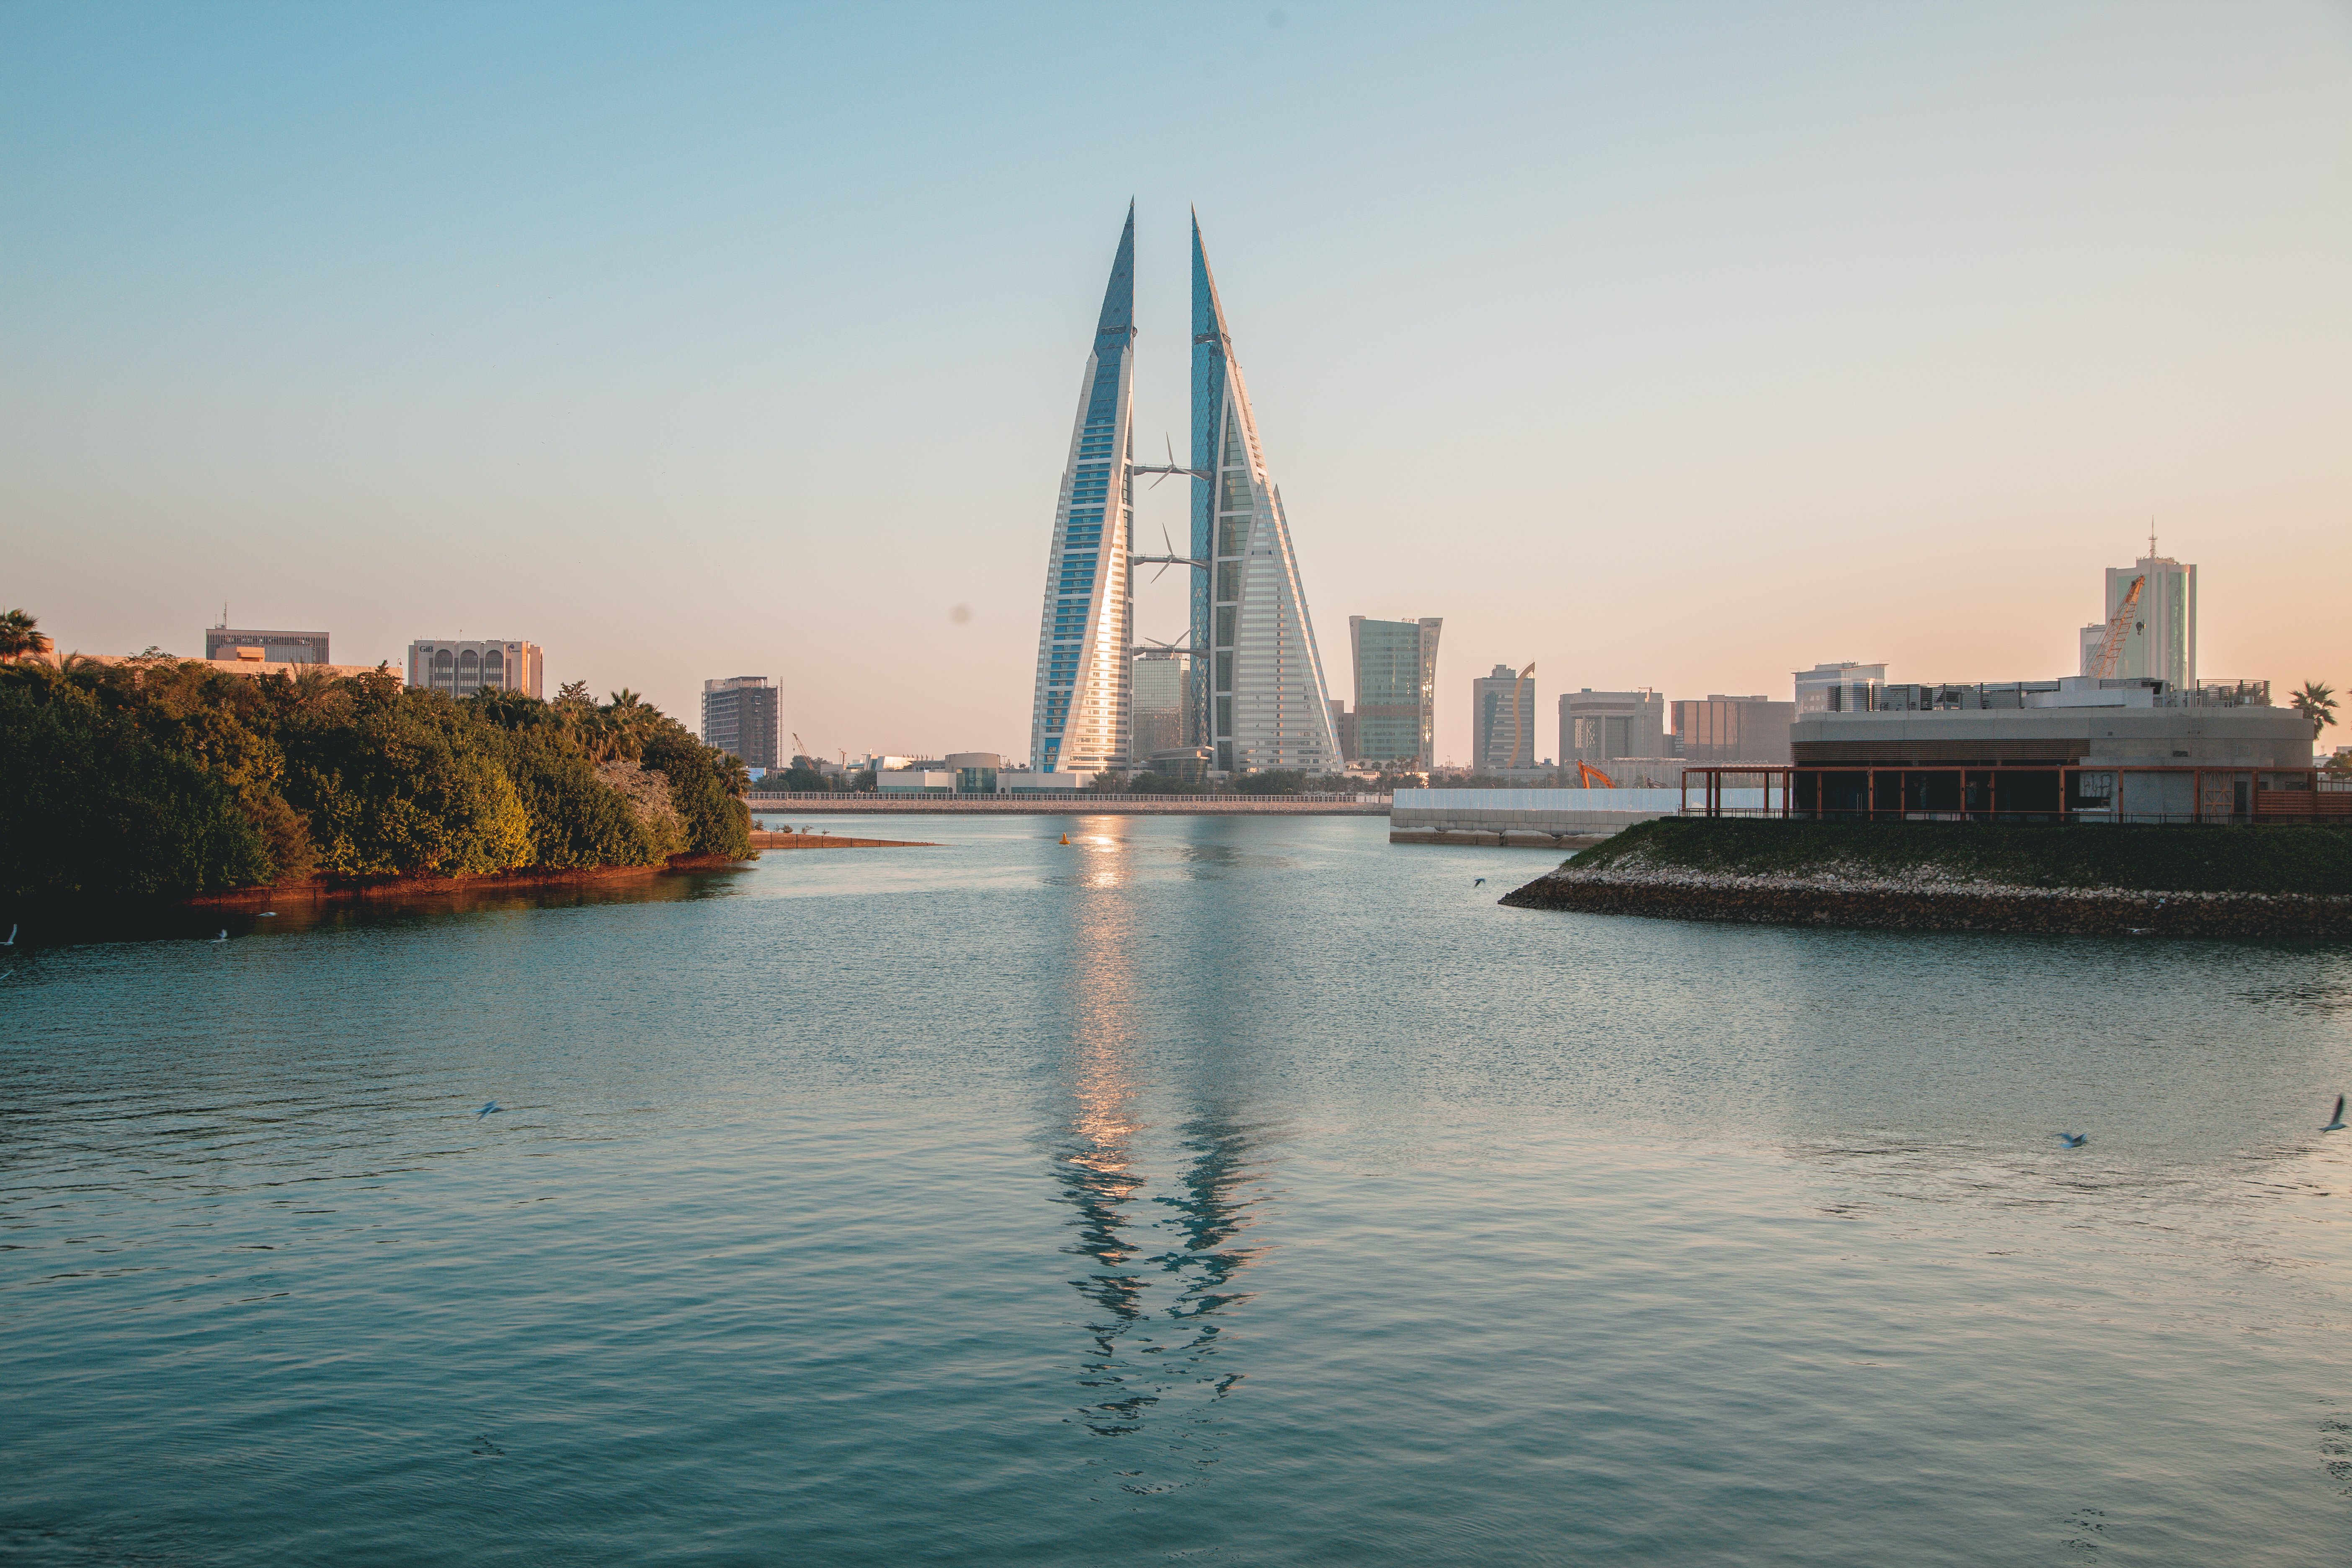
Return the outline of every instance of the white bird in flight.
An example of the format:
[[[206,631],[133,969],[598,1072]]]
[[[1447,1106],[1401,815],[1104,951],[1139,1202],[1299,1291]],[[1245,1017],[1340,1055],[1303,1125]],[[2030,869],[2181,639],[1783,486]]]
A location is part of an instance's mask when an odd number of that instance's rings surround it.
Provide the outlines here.
[[[2084,1146],[2087,1141],[2087,1134],[2061,1132],[2056,1135],[2064,1147],[2072,1149]]]
[[[225,928],[219,931],[217,936],[210,941],[212,944],[226,943],[228,940],[228,933]]]
[[[2343,1094],[2339,1094],[2331,1121],[2320,1130],[2324,1132],[2346,1130],[2347,1124],[2345,1120],[2346,1098]]]
[[[0,946],[12,946],[16,944],[18,929],[16,924],[12,923],[11,931],[5,942],[0,942]]]
[[[478,1119],[485,1117],[488,1114],[499,1112],[502,1109],[494,1100],[487,1102],[477,1113]]]

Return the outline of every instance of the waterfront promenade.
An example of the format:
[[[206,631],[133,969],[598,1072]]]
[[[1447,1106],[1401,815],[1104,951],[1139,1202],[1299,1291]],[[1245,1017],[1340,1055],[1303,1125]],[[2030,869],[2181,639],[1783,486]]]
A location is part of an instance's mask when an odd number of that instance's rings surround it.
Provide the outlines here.
[[[753,813],[789,816],[830,813],[885,813],[982,815],[1278,815],[1387,816],[1391,797],[1382,795],[1098,795],[1083,792],[1029,795],[893,795],[879,794],[752,793],[745,800]]]

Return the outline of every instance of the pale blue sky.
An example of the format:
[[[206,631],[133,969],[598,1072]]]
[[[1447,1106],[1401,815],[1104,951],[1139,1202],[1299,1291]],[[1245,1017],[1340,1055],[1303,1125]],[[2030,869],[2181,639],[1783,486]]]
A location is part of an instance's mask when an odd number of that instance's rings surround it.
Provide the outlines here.
[[[2352,8],[2343,4],[1372,6],[37,6],[0,9],[0,601],[34,609],[69,648],[194,650],[226,598],[234,624],[332,630],[341,659],[394,657],[416,636],[529,637],[547,647],[549,678],[633,686],[690,720],[703,677],[771,673],[813,747],[1024,752],[1046,533],[1088,335],[1127,200],[1139,200],[1139,429],[1185,429],[1187,205],[1196,202],[1297,545],[1334,694],[1348,697],[1347,616],[1444,616],[1440,752],[1467,755],[1467,681],[1498,660],[1537,663],[1539,697],[1582,686],[1786,694],[1790,668],[1832,658],[1890,659],[1897,678],[1976,679],[2068,674],[2105,566],[2129,561],[2154,515],[2165,549],[2203,567],[2202,671],[2352,686],[2342,585],[2352,579]],[[1144,631],[1175,637],[1183,618],[1173,574],[1146,603]],[[1141,510],[1147,535],[1183,516],[1172,484]]]

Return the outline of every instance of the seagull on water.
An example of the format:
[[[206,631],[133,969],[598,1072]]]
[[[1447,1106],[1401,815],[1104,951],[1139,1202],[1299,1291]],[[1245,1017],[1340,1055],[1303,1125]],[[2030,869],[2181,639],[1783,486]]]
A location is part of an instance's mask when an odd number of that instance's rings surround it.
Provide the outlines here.
[[[494,1100],[486,1102],[484,1106],[477,1112],[478,1119],[501,1111],[502,1108]]]
[[[2339,1093],[2331,1121],[2320,1130],[2324,1132],[2346,1130],[2347,1124],[2345,1119],[2346,1097]]]
[[[2061,1132],[2056,1134],[2063,1147],[2071,1149],[2084,1147],[2087,1142],[2087,1134]]]

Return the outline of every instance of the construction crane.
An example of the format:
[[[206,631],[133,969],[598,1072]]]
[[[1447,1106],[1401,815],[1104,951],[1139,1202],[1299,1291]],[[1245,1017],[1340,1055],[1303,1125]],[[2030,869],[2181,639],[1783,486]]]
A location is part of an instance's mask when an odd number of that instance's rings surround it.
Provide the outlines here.
[[[2101,679],[2112,679],[2120,658],[2126,636],[2135,627],[2135,610],[2145,583],[2145,574],[2135,577],[2107,625],[2089,672],[2094,678]]]
[[[1580,759],[1577,763],[1580,780],[1580,787],[1588,788],[1596,787],[1594,781],[1598,781],[1598,787],[1612,789],[1618,787],[1608,774]]]
[[[792,736],[795,747],[796,758],[808,756],[807,748],[797,732],[793,732]]]

